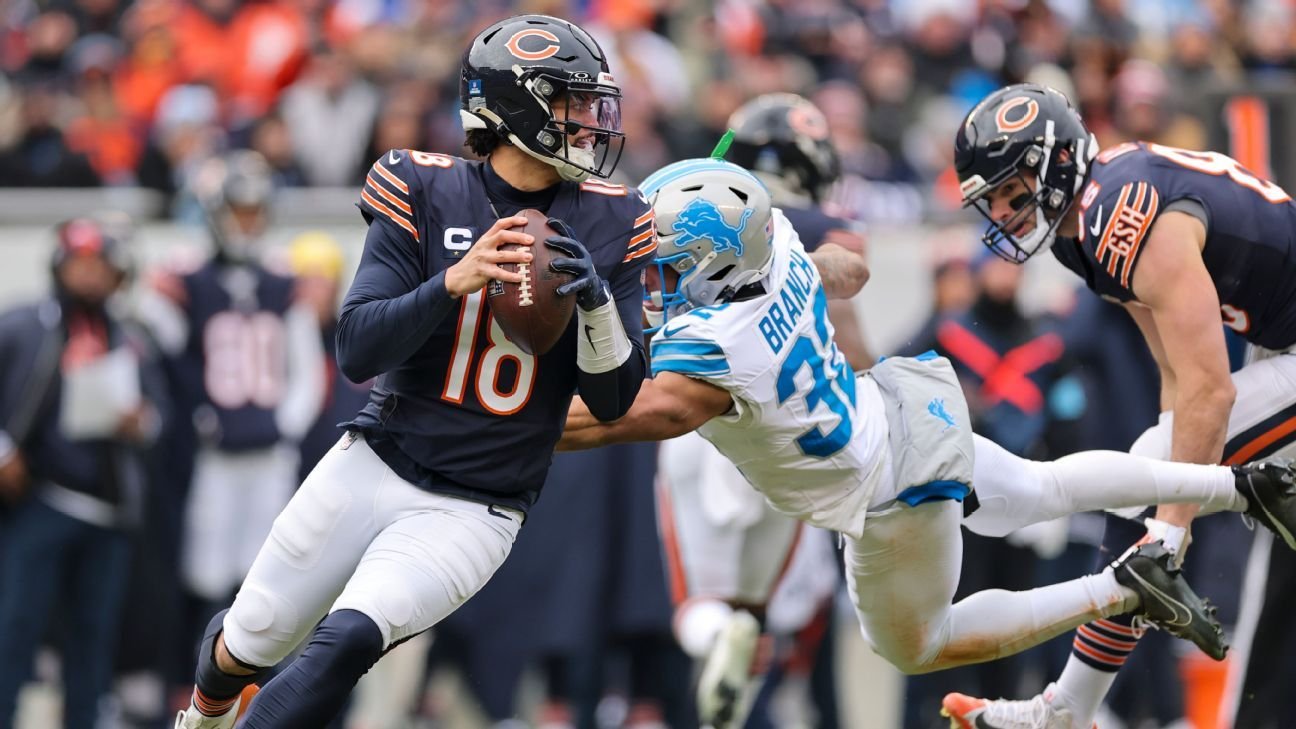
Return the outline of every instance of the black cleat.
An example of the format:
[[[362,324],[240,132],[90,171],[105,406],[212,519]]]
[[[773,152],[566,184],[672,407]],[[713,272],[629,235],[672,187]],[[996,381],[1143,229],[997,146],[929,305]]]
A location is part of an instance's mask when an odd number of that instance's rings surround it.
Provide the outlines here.
[[[1228,650],[1221,625],[1216,618],[1216,608],[1198,596],[1173,564],[1174,556],[1159,541],[1139,546],[1112,565],[1118,582],[1138,594],[1140,601],[1139,614],[1152,624],[1176,636],[1190,641],[1215,660],[1223,660]]]
[[[1236,488],[1246,499],[1248,504],[1245,514],[1263,525],[1283,540],[1289,548],[1296,550],[1296,473],[1292,468],[1272,463],[1255,463],[1233,468]]]

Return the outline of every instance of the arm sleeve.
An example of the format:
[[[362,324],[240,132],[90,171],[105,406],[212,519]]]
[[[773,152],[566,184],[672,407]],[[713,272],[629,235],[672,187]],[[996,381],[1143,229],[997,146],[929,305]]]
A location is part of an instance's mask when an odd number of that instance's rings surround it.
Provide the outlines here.
[[[582,398],[595,416],[601,421],[610,421],[621,417],[629,410],[647,373],[647,360],[643,343],[642,322],[642,285],[639,272],[642,267],[622,265],[610,285],[620,320],[631,346],[630,356],[615,369],[599,373],[590,373],[578,369],[578,387]]]
[[[336,335],[338,366],[352,382],[362,382],[399,366],[420,348],[457,302],[445,290],[444,271],[423,282],[420,257],[415,239],[382,218],[373,218],[367,233],[364,251],[354,280],[343,303]]]
[[[324,355],[319,326],[314,313],[301,304],[296,304],[287,311],[284,318],[288,376],[286,390],[275,411],[276,426],[282,435],[294,442],[301,440],[319,415],[327,390],[327,384],[325,380]]]
[[[628,236],[624,257],[615,270],[609,285],[621,324],[631,347],[630,357],[614,369],[599,373],[589,373],[578,369],[578,388],[582,398],[596,418],[604,422],[620,418],[629,410],[647,373],[647,359],[643,341],[642,320],[643,293],[642,272],[655,250],[654,224],[651,209],[644,200]]]

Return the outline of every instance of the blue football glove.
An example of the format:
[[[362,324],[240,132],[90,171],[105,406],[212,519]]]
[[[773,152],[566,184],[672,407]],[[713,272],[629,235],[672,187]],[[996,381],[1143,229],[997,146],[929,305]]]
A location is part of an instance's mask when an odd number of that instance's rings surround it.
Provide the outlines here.
[[[566,257],[553,259],[550,263],[550,269],[556,272],[570,274],[575,278],[570,282],[562,285],[555,291],[559,296],[575,295],[578,306],[584,311],[591,311],[608,303],[610,296],[606,282],[597,273],[592,257],[584,245],[574,237],[574,233],[566,223],[556,218],[549,218],[546,223],[559,235],[549,237],[544,241],[545,245],[563,254]]]

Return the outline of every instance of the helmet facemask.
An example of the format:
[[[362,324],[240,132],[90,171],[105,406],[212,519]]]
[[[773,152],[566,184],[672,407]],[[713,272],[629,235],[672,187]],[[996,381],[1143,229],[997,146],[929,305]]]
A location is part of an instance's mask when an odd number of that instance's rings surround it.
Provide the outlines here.
[[[608,73],[600,73],[598,79],[582,72],[569,74],[570,78],[563,78],[542,69],[525,69],[515,64],[513,71],[528,97],[523,103],[533,103],[546,120],[540,128],[532,131],[517,121],[504,119],[483,103],[476,105],[470,100],[468,109],[461,114],[465,128],[491,128],[525,153],[556,168],[563,180],[579,182],[593,176],[603,178],[610,176],[618,164],[624,145],[624,134],[621,129],[620,88]],[[571,139],[584,131],[591,133],[573,144]],[[517,119],[524,119],[526,115],[519,113]]]
[[[988,181],[980,175],[973,175],[962,182],[963,207],[974,207],[989,223],[989,227],[981,241],[997,255],[1013,263],[1022,264],[1038,251],[1052,246],[1056,239],[1057,231],[1086,178],[1088,164],[1097,148],[1092,139],[1077,141],[1075,150],[1058,147],[1049,121],[1042,142],[1026,147],[1010,165],[1006,165],[998,175]],[[1024,191],[1010,202],[1014,213],[1003,222],[993,219],[991,193],[1015,179]],[[1012,232],[1028,221],[1034,221],[1031,230],[1020,237]]]

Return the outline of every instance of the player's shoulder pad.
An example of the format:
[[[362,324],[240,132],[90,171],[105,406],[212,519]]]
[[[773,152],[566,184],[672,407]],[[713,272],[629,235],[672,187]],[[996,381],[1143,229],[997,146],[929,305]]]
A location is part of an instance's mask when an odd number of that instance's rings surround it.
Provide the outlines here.
[[[721,326],[719,314],[723,307],[704,307],[671,317],[653,338],[650,347],[651,372],[654,376],[660,372],[671,371],[690,376],[706,378],[720,377],[730,373],[731,369],[728,358],[720,341]]]
[[[1105,270],[1124,290],[1129,288],[1132,274],[1144,241],[1162,206],[1162,196],[1147,169],[1147,161],[1137,158],[1147,153],[1137,145],[1131,144],[1113,148],[1102,154],[1114,154],[1105,162],[1099,162],[1081,194],[1079,212],[1079,238],[1085,249],[1090,252],[1099,270]],[[1115,164],[1116,158],[1130,154],[1126,164]]]
[[[380,156],[369,169],[360,196],[359,206],[367,221],[382,217],[408,232],[415,240],[419,240],[419,227],[416,215],[419,191],[433,189],[440,176],[462,174],[469,164],[464,159],[448,155],[403,149],[392,149]]]
[[[626,216],[632,220],[622,263],[636,262],[645,263],[656,250],[656,233],[654,212],[643,194],[638,189],[628,188],[628,194],[625,199],[628,209]]]

